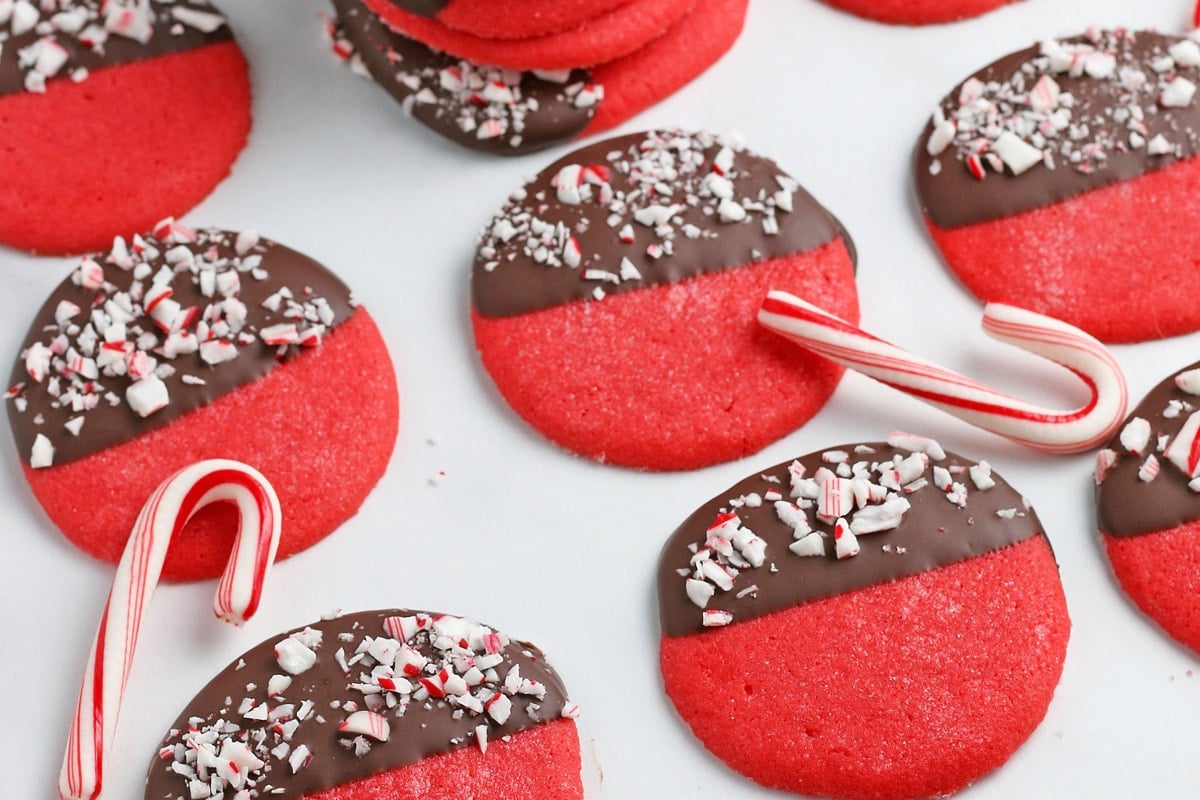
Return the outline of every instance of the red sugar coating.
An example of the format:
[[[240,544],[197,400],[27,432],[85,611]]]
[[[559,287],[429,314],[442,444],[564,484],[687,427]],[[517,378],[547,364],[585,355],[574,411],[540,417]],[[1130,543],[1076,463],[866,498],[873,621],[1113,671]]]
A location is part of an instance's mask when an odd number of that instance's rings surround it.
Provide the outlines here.
[[[475,338],[482,360],[503,396],[520,416],[556,444],[599,461],[652,470],[692,469],[750,454],[801,426],[822,407],[840,380],[842,369],[762,329],[755,320],[758,307],[769,288],[790,291],[846,319],[859,319],[852,261],[840,239],[812,251],[690,279],[674,285],[648,287],[595,302],[579,302],[509,318],[484,318],[472,309]]]
[[[1172,637],[1194,651],[1200,653],[1200,521],[1192,521],[1168,530],[1137,536],[1101,536],[1114,573],[1124,591],[1144,613],[1153,619]]]
[[[1043,719],[1061,672],[1071,625],[1054,557],[1044,537],[1039,536],[1002,550],[946,567],[696,635],[661,639],[661,664],[666,691],[703,745],[734,769],[763,784],[810,796],[879,800],[931,797],[952,793],[1002,765]]]
[[[251,123],[249,81],[246,62],[235,42],[221,43],[94,71],[80,84],[64,78],[50,81],[46,95],[24,92],[0,97],[0,203],[0,242],[37,253],[72,253],[109,248],[115,235],[150,229],[165,216],[180,216],[202,200],[225,176],[246,142]],[[167,105],[187,113],[164,113]]]
[[[823,0],[828,4],[858,16],[890,24],[911,25],[924,25],[950,22],[983,14],[1016,0]]]
[[[507,40],[481,37],[450,29],[435,19],[424,18],[401,10],[386,0],[366,0],[367,6],[395,28],[432,47],[478,63],[525,70],[534,69],[552,70],[590,66],[613,60],[629,54],[661,35],[694,7],[698,0],[633,0],[627,5],[594,17],[576,28],[542,36]]]
[[[195,461],[218,457],[239,460],[257,468],[272,482],[280,498],[284,524],[277,558],[282,559],[314,544],[355,513],[386,468],[397,435],[399,411],[395,378],[385,346],[372,318],[362,307],[327,335],[320,347],[158,430],[76,461],[38,470],[23,467],[31,488],[53,522],[81,549],[108,562],[117,562],[140,509],[153,490],[171,473]],[[228,559],[236,527],[236,512],[231,504],[218,503],[199,512],[170,547],[163,575],[169,580],[193,580],[218,576]]]
[[[1190,159],[1127,181],[1113,184],[1055,204],[1008,217],[955,229],[942,229],[925,220],[948,265],[971,292],[982,300],[1006,302],[1052,316],[1081,328],[1105,342],[1133,342],[1172,336],[1200,329],[1200,305],[1194,300],[1200,293],[1200,229],[1194,223],[1200,216],[1200,159]]]
[[[308,800],[473,800],[482,797],[492,797],[504,800],[579,800],[583,797],[579,743],[574,721],[560,719],[533,727],[504,740],[490,740],[486,754],[473,745],[426,758],[414,764],[310,795]]]
[[[593,81],[604,86],[605,95],[588,127],[580,134],[581,138],[612,128],[673,93],[698,76],[722,56],[734,44],[742,29],[748,0],[699,0],[694,10],[660,37],[628,56],[592,68]]]
[[[485,38],[516,39],[538,36],[576,27],[599,15],[630,4],[632,0],[557,0],[549,3],[544,0],[506,0],[502,4],[491,0],[451,0],[435,17],[446,27]]]

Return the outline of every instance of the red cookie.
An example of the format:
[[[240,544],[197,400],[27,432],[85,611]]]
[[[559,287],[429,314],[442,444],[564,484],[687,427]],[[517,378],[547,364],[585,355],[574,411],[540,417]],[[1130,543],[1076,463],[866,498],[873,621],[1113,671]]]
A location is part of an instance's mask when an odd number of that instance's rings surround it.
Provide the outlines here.
[[[661,36],[630,55],[591,68],[545,72],[526,72],[482,66],[435,51],[387,26],[359,0],[333,0],[338,19],[331,32],[335,52],[372,77],[413,116],[442,135],[468,147],[498,154],[517,154],[538,150],[574,137],[594,134],[615,126],[686,85],[725,53],[739,35],[748,0],[701,0],[695,10]]]
[[[980,15],[1016,0],[823,0],[828,4],[858,16],[890,24],[905,25],[925,25],[951,22]]]
[[[579,800],[583,797],[579,743],[573,719],[579,710],[568,700],[564,684],[538,648],[472,621],[454,616],[396,609],[365,612],[316,622],[261,642],[212,680],[181,713],[149,768],[146,800],[186,800],[196,780],[228,797],[243,789],[258,797],[281,796],[328,800],[424,800],[428,798],[463,800],[485,796],[518,800]]]
[[[485,38],[512,39],[530,38],[578,27],[592,19],[630,4],[634,0],[558,0],[554,3],[543,0],[507,0],[502,5],[489,0],[389,0],[398,9],[416,16],[433,18],[448,28]]]
[[[104,248],[117,233],[147,229],[166,214],[180,215],[199,202],[223,179],[246,142],[251,123],[249,82],[246,63],[223,17],[205,0],[117,4],[81,0],[59,15],[57,5],[19,0],[0,23],[0,142],[0,242],[39,253],[67,253]],[[165,98],[189,113],[164,113]]]
[[[49,517],[73,543],[100,559],[117,562],[141,505],[165,476],[199,459],[229,457],[255,466],[275,485],[286,522],[278,553],[280,559],[312,545],[354,514],[386,468],[398,430],[398,398],[391,362],[373,320],[332,273],[304,255],[250,233],[192,232],[168,220],[128,247],[118,238],[111,253],[84,259],[38,311],[12,374],[8,413],[26,478]],[[229,554],[234,530],[232,508],[219,504],[199,512],[174,542],[163,574],[170,579],[189,580],[219,575]]]
[[[891,800],[949,795],[1002,765],[1042,721],[1062,671],[1070,625],[1054,555],[1032,508],[986,465],[941,452],[935,442],[895,433],[890,442],[841,447],[780,464],[742,481],[702,506],[670,537],[659,566],[660,658],[666,692],[696,737],[727,765],[764,785],[815,797]]]
[[[544,35],[515,39],[500,39],[478,36],[449,28],[437,21],[404,11],[388,0],[365,0],[367,6],[394,28],[434,48],[477,63],[526,70],[553,70],[592,66],[619,58],[636,51],[664,33],[704,0],[636,0],[593,17],[574,28]]]
[[[646,469],[690,469],[746,455],[798,428],[822,406],[839,381],[842,369],[762,330],[755,321],[758,306],[770,287],[795,292],[847,319],[858,319],[852,246],[840,223],[772,162],[745,151],[737,137],[669,130],[629,135],[596,143],[556,161],[516,194],[483,232],[473,272],[471,318],[479,354],[500,392],[518,414],[556,444],[599,461]]]
[[[1108,559],[1122,588],[1134,603],[1175,639],[1200,654],[1200,508],[1200,363],[1195,363],[1157,385],[1132,412],[1122,429],[1097,456],[1097,523]]]
[[[1200,45],[1190,39],[1154,33],[1117,30],[1060,41],[1050,40],[994,62],[956,88],[940,105],[921,138],[913,161],[917,193],[932,238],[964,285],[981,300],[1014,304],[1067,321],[1110,343],[1166,337],[1200,328],[1200,308],[1192,299],[1200,289],[1195,253],[1200,247],[1200,200],[1193,188],[1200,170],[1195,155],[1200,144],[1200,102],[1192,97],[1200,76]]]

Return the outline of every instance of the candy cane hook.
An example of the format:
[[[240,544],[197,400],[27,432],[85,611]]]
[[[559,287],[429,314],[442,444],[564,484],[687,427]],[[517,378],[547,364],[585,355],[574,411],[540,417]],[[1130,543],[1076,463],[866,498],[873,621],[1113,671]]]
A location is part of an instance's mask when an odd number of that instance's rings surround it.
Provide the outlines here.
[[[1061,321],[1009,305],[989,302],[985,308],[981,327],[991,337],[1053,361],[1073,371],[1088,387],[1092,396],[1081,408],[1065,411],[1047,409],[1007,395],[909,353],[785,292],[771,291],[760,308],[758,320],[765,327],[826,358],[921,399],[972,424],[1028,446],[1056,453],[1070,453],[1088,450],[1107,440],[1125,416],[1128,397],[1125,376],[1111,353],[1093,337]]]
[[[280,534],[281,509],[273,488],[257,470],[231,460],[208,460],[184,468],[161,484],[143,507],[121,559],[88,662],[68,740],[59,785],[61,800],[95,800],[100,797],[106,764],[143,617],[158,582],[169,545],[195,512],[216,501],[233,501],[239,509],[239,527],[231,556],[217,589],[213,607],[216,617],[238,626],[257,611],[266,574],[274,559]]]

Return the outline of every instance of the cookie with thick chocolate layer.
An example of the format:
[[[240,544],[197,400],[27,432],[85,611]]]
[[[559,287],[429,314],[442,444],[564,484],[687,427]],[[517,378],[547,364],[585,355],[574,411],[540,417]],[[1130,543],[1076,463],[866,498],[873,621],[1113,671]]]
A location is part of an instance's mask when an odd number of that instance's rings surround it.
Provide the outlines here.
[[[1011,0],[822,0],[827,4],[861,17],[895,25],[923,25],[947,23],[978,16],[1015,1]]]
[[[504,39],[476,35],[448,27],[435,18],[425,17],[405,10],[389,0],[365,0],[367,6],[393,28],[434,48],[477,63],[524,70],[553,70],[592,66],[625,56],[648,44],[679,22],[703,0],[635,0],[594,16],[573,27],[541,35]]]
[[[1200,502],[1200,363],[1193,364],[1170,376],[1154,388],[1132,412],[1121,429],[1097,456],[1097,523],[1102,542],[1116,578],[1131,600],[1176,640],[1200,654]]]
[[[116,563],[143,501],[166,476],[194,461],[215,457],[235,459],[254,466],[276,486],[286,523],[278,554],[282,558],[314,544],[355,513],[386,468],[398,430],[398,395],[390,359],[374,322],[337,277],[308,256],[248,232],[194,231],[167,219],[151,234],[116,240],[109,252],[83,259],[37,313],[15,364],[7,397],[9,418],[25,476],[48,516],[73,543],[96,557]],[[218,575],[227,559],[235,529],[232,508],[219,503],[198,513],[174,541],[163,575],[184,581]]]
[[[729,766],[764,785],[815,797],[891,800],[949,795],[1002,765],[1042,721],[1061,674],[1070,625],[1055,558],[1036,515],[1022,496],[987,466],[944,451],[933,440],[895,433],[886,443],[844,445],[776,465],[735,484],[703,505],[676,530],[663,549],[658,574],[661,667],[667,694],[700,743]]]
[[[579,800],[583,796],[579,745],[575,724],[578,708],[568,700],[565,686],[540,649],[476,622],[451,615],[396,609],[358,613],[321,620],[270,638],[245,653],[210,682],[178,717],[149,766],[146,800],[194,798],[193,786],[202,785],[211,791],[286,798],[419,800],[432,797],[460,800],[477,797],[483,786],[489,796],[533,800]]]
[[[733,44],[741,30],[748,0],[701,0],[694,10],[656,39],[627,56],[587,68],[527,71],[485,66],[439,52],[389,27],[360,0],[333,0],[338,15],[330,28],[335,53],[350,63],[352,68],[374,79],[415,118],[450,139],[471,148],[499,154],[518,154],[533,151],[579,136],[595,134],[615,126],[680,89],[718,60]]]
[[[0,137],[0,243],[39,253],[75,253],[107,247],[115,234],[147,229],[165,215],[180,215],[202,200],[225,177],[245,144],[251,123],[250,88],[246,62],[223,16],[206,0],[124,3],[83,0],[43,3],[20,0],[0,5]],[[163,113],[167,96],[174,108],[186,108],[189,113]]]
[[[598,142],[559,159],[518,191],[482,232],[473,272],[471,317],[477,349],[499,392],[522,418],[557,445],[599,461],[648,470],[691,469],[747,455],[799,427],[823,405],[839,381],[843,369],[764,331],[756,322],[757,307],[770,288],[786,289],[854,321],[858,313],[851,242],[837,220],[773,162],[746,150],[738,137],[662,129]]]
[[[1108,342],[1129,342],[1163,337],[1200,329],[1200,308],[1191,300],[1200,290],[1200,275],[1195,254],[1200,248],[1200,200],[1193,189],[1200,172],[1200,100],[1193,96],[1200,77],[1200,45],[1193,39],[1149,32],[1091,30],[1081,37],[1043,42],[998,60],[966,80],[941,101],[915,148],[914,169],[918,200],[933,241],[962,283],[981,300],[1014,304],[1067,321]]]

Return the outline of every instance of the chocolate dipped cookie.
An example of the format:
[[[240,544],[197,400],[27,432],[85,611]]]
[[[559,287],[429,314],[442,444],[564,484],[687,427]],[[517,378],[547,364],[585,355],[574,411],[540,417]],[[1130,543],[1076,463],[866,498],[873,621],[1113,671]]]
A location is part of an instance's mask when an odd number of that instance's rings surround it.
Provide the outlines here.
[[[1103,546],[1119,584],[1130,599],[1174,639],[1200,653],[1200,570],[1196,569],[1200,559],[1200,362],[1184,368],[1157,385],[1131,413],[1118,433],[1098,455],[1096,475],[1097,524]]]
[[[918,200],[932,239],[963,284],[981,300],[1010,303],[1061,319],[1107,342],[1128,342],[1165,337],[1200,329],[1200,309],[1190,300],[1200,288],[1195,256],[1200,203],[1193,188],[1200,171],[1200,102],[1193,97],[1200,74],[1200,44],[1189,38],[1143,31],[1092,29],[1080,37],[1043,42],[1000,59],[971,76],[940,101],[915,150],[914,173]]]
[[[248,67],[223,15],[206,0],[128,2],[91,0],[11,1],[0,5],[0,155],[0,243],[39,253],[74,253],[106,247],[115,234],[148,229],[165,215],[181,215],[199,202],[225,177],[245,144],[251,123]]]
[[[887,442],[839,446],[781,463],[749,477],[706,502],[678,528],[665,545],[659,564],[660,658],[665,690],[691,731],[707,749],[737,771],[767,786],[815,797],[891,800],[949,795],[1002,765],[1041,722],[1061,674],[1070,625],[1054,555],[1033,509],[987,465],[942,451],[935,441],[895,433]]]
[[[599,461],[643,469],[690,469],[747,455],[800,426],[822,406],[838,382],[843,369],[769,334],[756,324],[756,310],[769,288],[782,288],[810,298],[852,321],[858,313],[851,242],[837,220],[773,162],[746,150],[738,137],[662,129],[598,142],[557,160],[516,193],[482,233],[473,271],[471,318],[479,355],[501,394],[521,417],[557,445]]]
[[[574,720],[579,711],[568,699],[563,682],[537,647],[475,622],[450,615],[397,609],[357,613],[323,620],[271,638],[254,647],[218,675],[189,703],[164,739],[147,775],[146,800],[188,800],[199,786],[215,794],[322,800],[416,800],[430,797],[465,800],[484,794],[516,800],[579,800],[582,796],[579,745]]]
[[[309,547],[354,513],[387,467],[398,427],[398,395],[389,356],[372,319],[334,274],[308,256],[249,232],[197,231],[166,219],[150,234],[115,241],[110,251],[84,258],[37,312],[13,369],[7,398],[9,417],[24,475],[47,514],[71,541],[94,556],[116,563],[143,500],[166,477],[190,462],[215,457],[238,459],[259,469],[276,486],[287,524],[278,552],[281,558]],[[234,529],[229,508],[221,504],[201,511],[178,536],[163,573],[174,580],[217,576],[227,557]]]

